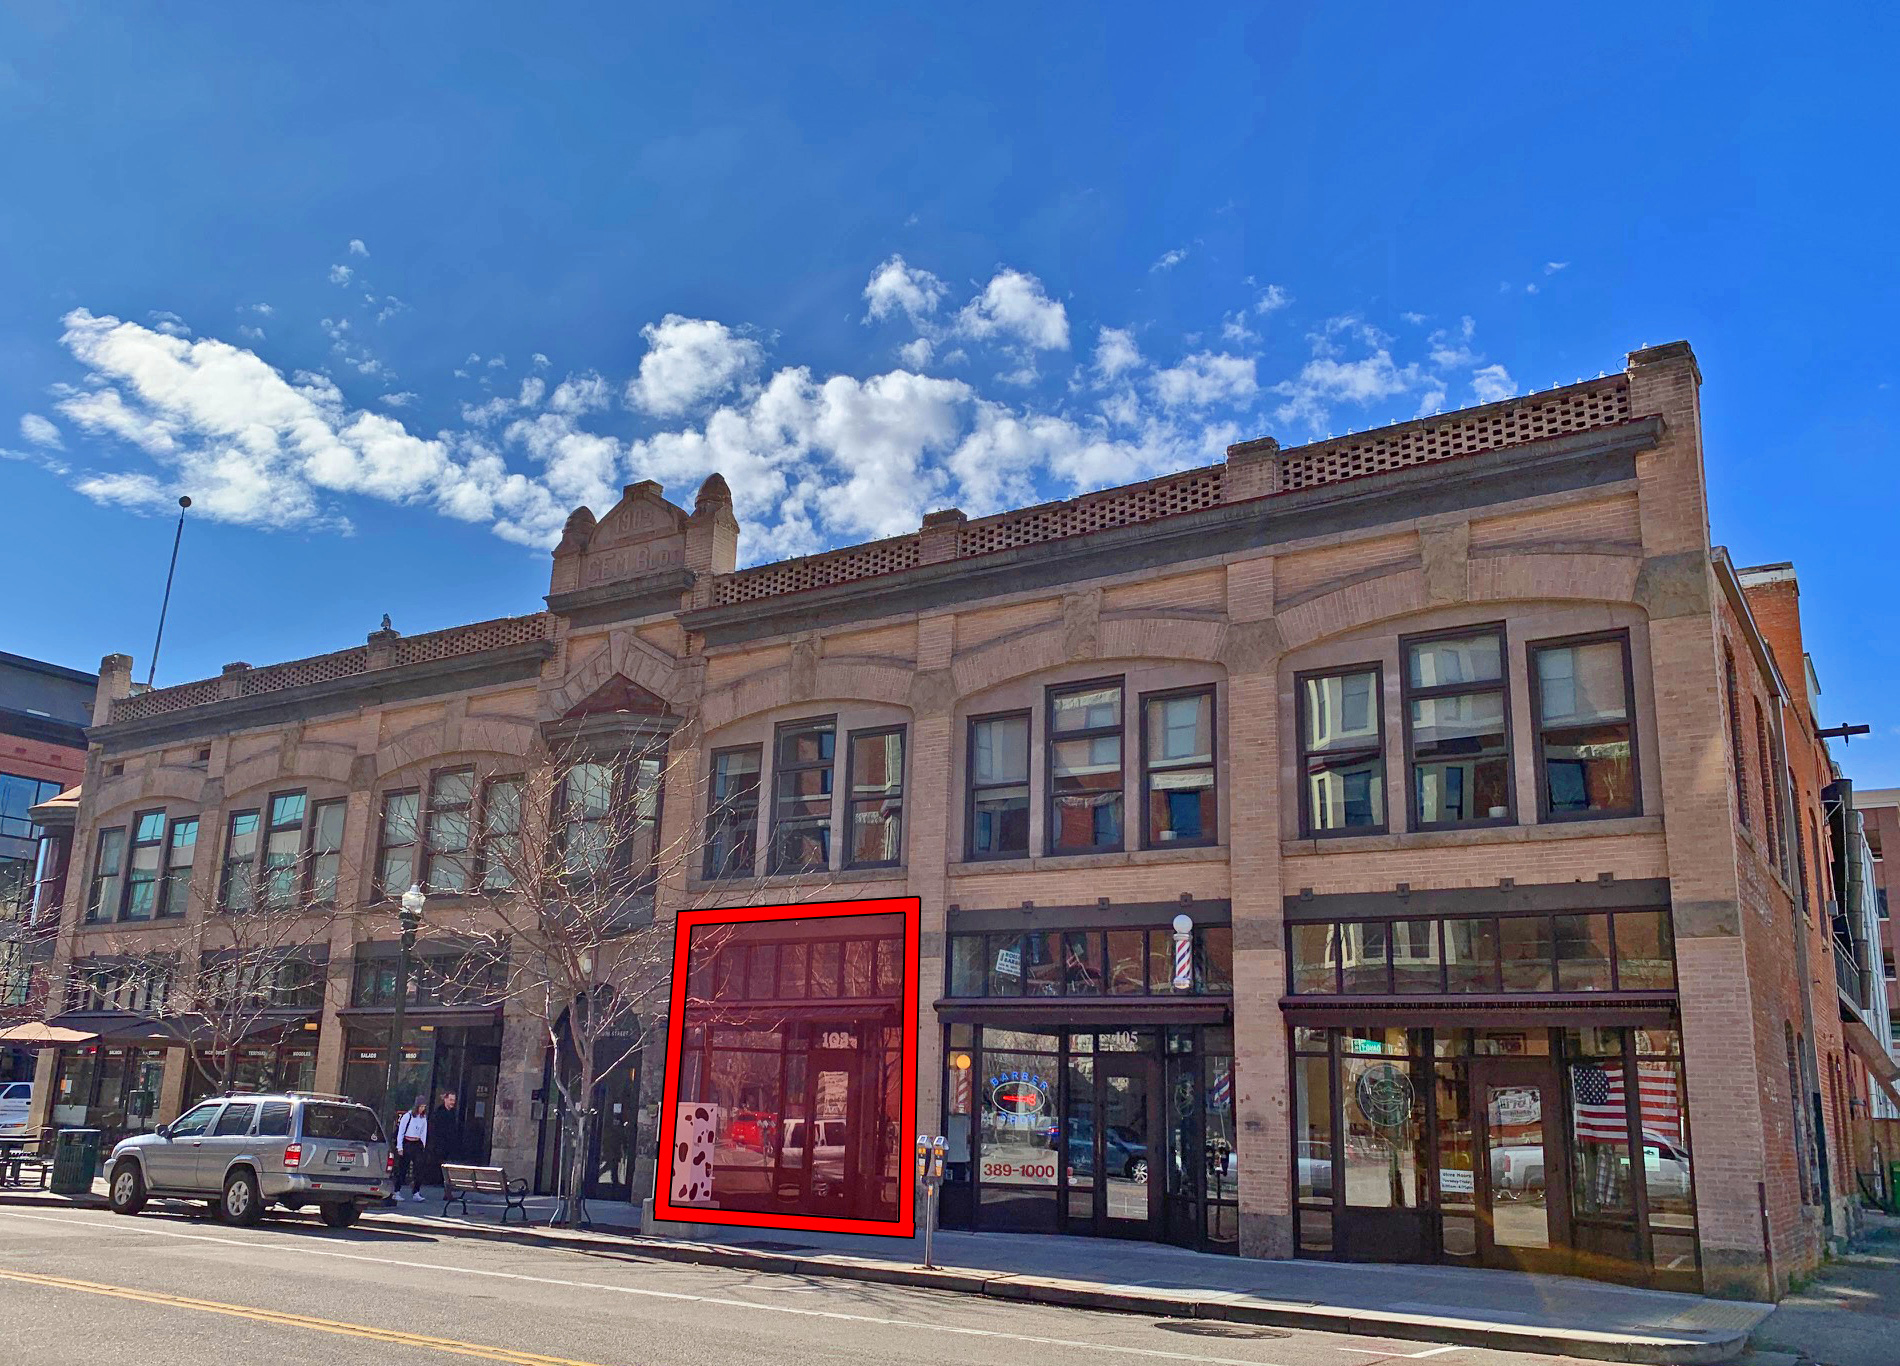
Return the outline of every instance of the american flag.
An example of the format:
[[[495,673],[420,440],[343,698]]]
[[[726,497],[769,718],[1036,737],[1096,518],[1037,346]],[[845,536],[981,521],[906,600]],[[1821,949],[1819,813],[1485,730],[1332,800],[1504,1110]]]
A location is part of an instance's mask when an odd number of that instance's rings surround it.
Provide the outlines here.
[[[1578,1141],[1627,1141],[1628,1133],[1623,1067],[1579,1064],[1572,1066],[1575,1130]],[[1666,1063],[1638,1063],[1642,1132],[1674,1142],[1680,1142],[1680,1109],[1674,1065]]]

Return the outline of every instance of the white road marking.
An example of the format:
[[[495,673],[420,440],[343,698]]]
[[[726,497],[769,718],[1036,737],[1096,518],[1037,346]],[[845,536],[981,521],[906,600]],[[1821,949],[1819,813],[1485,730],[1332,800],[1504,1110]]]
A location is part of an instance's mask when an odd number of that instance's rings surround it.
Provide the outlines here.
[[[492,1278],[753,1311],[1007,1341],[1164,1360],[1212,1363],[1216,1366],[1276,1366],[1263,1360],[1213,1357],[1197,1352],[1179,1352],[1104,1344],[992,1330],[753,1302],[739,1299],[647,1289],[335,1251],[313,1247],[301,1240],[294,1246],[161,1229],[130,1221],[104,1225],[98,1221],[19,1213],[10,1209],[0,1209],[0,1217],[92,1229],[105,1228],[235,1247],[253,1251],[274,1251],[422,1270]]]
[[[1397,1353],[1388,1349],[1367,1349],[1352,1347],[1341,1347],[1336,1350],[1389,1358],[1396,1357],[1407,1359],[1418,1359],[1466,1349],[1461,1345],[1447,1345],[1411,1353]]]

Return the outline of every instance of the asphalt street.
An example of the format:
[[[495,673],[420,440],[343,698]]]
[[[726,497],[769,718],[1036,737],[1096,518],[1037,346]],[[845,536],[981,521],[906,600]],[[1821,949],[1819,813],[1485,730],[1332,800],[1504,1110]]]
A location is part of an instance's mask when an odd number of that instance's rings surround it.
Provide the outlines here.
[[[0,1337],[7,1339],[7,1359],[47,1366],[117,1360],[163,1366],[235,1361],[287,1366],[489,1360],[528,1366],[756,1366],[777,1362],[917,1363],[1153,1366],[1188,1361],[1227,1366],[1345,1366],[1422,1361],[1438,1366],[1543,1366],[1566,1358],[999,1302],[953,1294],[371,1229],[330,1232],[312,1218],[281,1216],[255,1229],[231,1229],[201,1215],[156,1206],[135,1220],[100,1212],[0,1209]]]

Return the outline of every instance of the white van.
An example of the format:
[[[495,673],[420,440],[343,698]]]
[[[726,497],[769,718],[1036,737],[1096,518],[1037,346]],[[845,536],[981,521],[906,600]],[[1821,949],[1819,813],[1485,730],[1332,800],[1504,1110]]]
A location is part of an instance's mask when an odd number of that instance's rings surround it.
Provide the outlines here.
[[[0,1136],[16,1136],[25,1131],[29,1114],[31,1091],[31,1083],[25,1081],[0,1083]]]

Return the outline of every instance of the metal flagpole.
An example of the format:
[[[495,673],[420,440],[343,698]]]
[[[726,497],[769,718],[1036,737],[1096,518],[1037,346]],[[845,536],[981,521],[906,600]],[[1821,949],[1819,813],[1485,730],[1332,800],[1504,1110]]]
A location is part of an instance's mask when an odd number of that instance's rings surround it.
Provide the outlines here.
[[[158,623],[153,652],[148,671],[147,688],[151,687],[155,678],[156,667],[165,623],[182,534],[185,510],[191,506],[191,498],[182,495],[178,500],[180,510],[174,539],[174,543]]]

